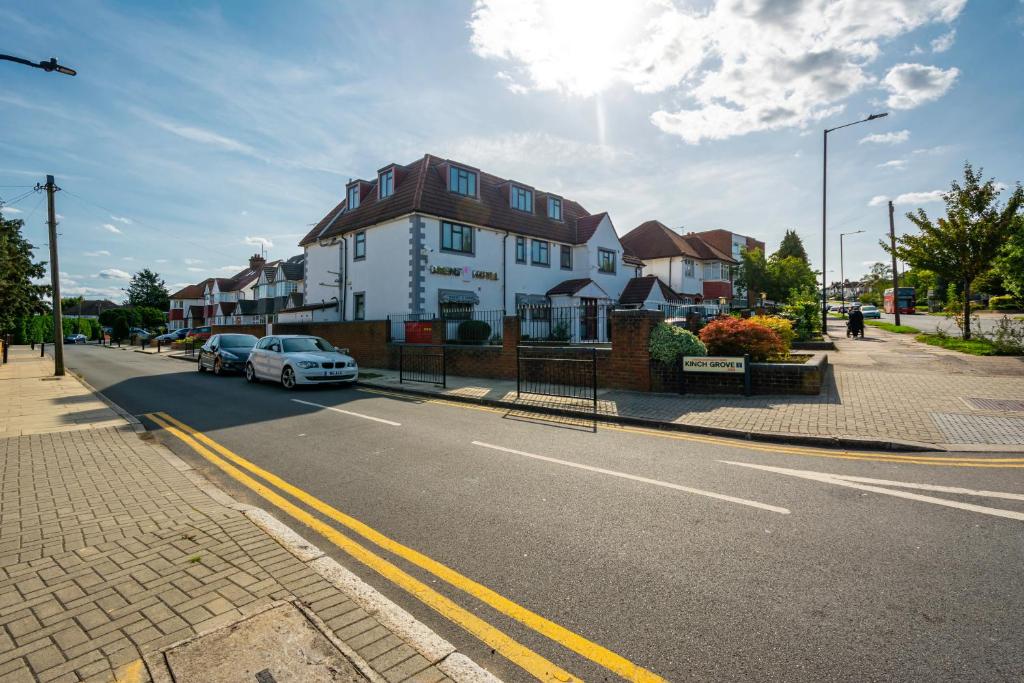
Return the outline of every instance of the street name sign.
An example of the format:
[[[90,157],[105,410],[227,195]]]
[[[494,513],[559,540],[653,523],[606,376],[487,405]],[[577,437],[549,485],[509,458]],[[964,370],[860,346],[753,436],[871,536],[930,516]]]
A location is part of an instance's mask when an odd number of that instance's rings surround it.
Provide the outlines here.
[[[691,372],[730,373],[744,373],[746,370],[746,357],[707,356],[687,357],[683,357],[683,365],[684,371]]]

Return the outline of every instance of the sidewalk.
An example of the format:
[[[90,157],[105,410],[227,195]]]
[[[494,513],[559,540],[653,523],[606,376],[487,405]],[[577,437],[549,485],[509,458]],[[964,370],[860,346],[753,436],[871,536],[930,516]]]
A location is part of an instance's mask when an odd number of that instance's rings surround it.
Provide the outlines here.
[[[905,336],[869,327],[867,340],[846,339],[844,321],[829,321],[837,352],[829,352],[830,376],[820,396],[686,396],[611,390],[598,391],[598,411],[601,416],[728,435],[831,445],[927,450],[1024,452],[1024,357],[977,357],[920,344]],[[399,384],[397,371],[370,368],[359,382],[365,386],[435,395],[514,408],[528,406],[572,411],[572,404],[552,398],[517,400],[515,381],[448,376],[446,389],[423,383]],[[578,401],[576,405],[586,411],[591,407]]]
[[[495,680],[422,624],[262,510],[235,502],[168,450],[140,433],[72,376],[52,380],[52,362],[17,346],[0,372],[0,566],[0,681],[214,681],[218,672],[231,668],[232,680],[257,680],[254,674],[266,668],[280,680],[403,681]],[[313,677],[311,669],[325,666],[331,666],[330,678]]]

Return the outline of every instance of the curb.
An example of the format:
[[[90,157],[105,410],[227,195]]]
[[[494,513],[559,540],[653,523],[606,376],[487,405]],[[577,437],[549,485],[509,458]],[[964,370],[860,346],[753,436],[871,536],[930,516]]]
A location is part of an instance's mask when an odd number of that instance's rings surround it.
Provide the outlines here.
[[[651,429],[718,436],[740,440],[805,446],[839,448],[850,450],[878,450],[900,452],[948,452],[946,448],[933,444],[896,440],[861,439],[854,437],[835,437],[808,435],[791,435],[762,432],[753,432],[727,428],[673,423],[637,417],[609,415],[599,415],[595,418],[591,413],[540,405],[523,405],[501,400],[435,393],[401,386],[383,385],[359,380],[356,385],[374,389],[383,390],[415,396],[515,410],[528,410],[534,412],[566,417],[584,417],[602,422],[642,427]]]
[[[149,444],[172,466],[181,472],[214,501],[239,512],[276,541],[304,564],[356,603],[456,683],[502,683],[502,681],[465,655],[458,652],[456,647],[324,552],[318,547],[264,509],[237,501],[164,445],[152,440]],[[68,373],[128,422],[135,433],[147,433],[145,426],[139,420],[106,397],[76,373],[69,370]],[[340,650],[347,655],[352,650],[346,645]],[[337,640],[331,632],[332,642]],[[312,613],[308,610],[303,610],[308,615]]]

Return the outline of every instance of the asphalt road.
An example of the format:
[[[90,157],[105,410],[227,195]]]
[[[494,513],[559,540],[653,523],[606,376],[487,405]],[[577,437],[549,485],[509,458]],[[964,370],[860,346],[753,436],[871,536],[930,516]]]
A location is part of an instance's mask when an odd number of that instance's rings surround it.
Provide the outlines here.
[[[911,326],[927,333],[934,333],[938,330],[944,330],[948,335],[959,337],[961,333],[954,320],[941,315],[915,314],[901,314],[901,324]],[[982,315],[977,317],[978,327],[971,327],[975,332],[979,331],[988,332],[994,330],[1002,316]],[[883,313],[881,320],[895,324],[895,315]]]
[[[293,393],[268,384],[249,386],[240,378],[216,378],[180,361],[91,346],[69,346],[67,364],[112,400],[135,415],[164,411],[234,452],[390,537],[668,680],[1021,680],[1024,676],[1024,581],[1024,469],[963,467],[868,460],[866,454],[827,452],[616,429],[590,430],[588,425],[349,389],[318,387]],[[533,678],[444,617],[259,499],[146,418],[142,420],[163,442],[237,498],[266,507],[507,682]],[[537,653],[586,681],[621,680],[618,676],[397,556],[378,551],[396,564]],[[910,487],[906,484],[968,488],[968,493]],[[881,484],[837,476],[885,480]]]

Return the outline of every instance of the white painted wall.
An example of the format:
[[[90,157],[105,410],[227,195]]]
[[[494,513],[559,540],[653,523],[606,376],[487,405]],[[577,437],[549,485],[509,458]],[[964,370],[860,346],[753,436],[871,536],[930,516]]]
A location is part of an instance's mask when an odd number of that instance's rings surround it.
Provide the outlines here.
[[[348,274],[346,280],[346,320],[354,319],[354,295],[359,292],[365,292],[366,310],[365,319],[383,319],[389,314],[404,312],[409,309],[409,294],[410,282],[409,271],[411,224],[409,216],[366,228],[366,255],[364,259],[354,260],[354,243],[355,233],[346,233],[347,247]],[[317,303],[320,298],[310,298],[305,303]],[[337,295],[336,291],[325,298]],[[330,270],[338,270],[336,266]]]
[[[645,260],[645,274],[658,276],[675,291],[681,294],[703,294],[703,262],[694,259],[693,277],[686,277],[685,263],[683,257],[673,257],[669,266],[670,258],[661,258]],[[671,278],[668,276],[671,268]]]

